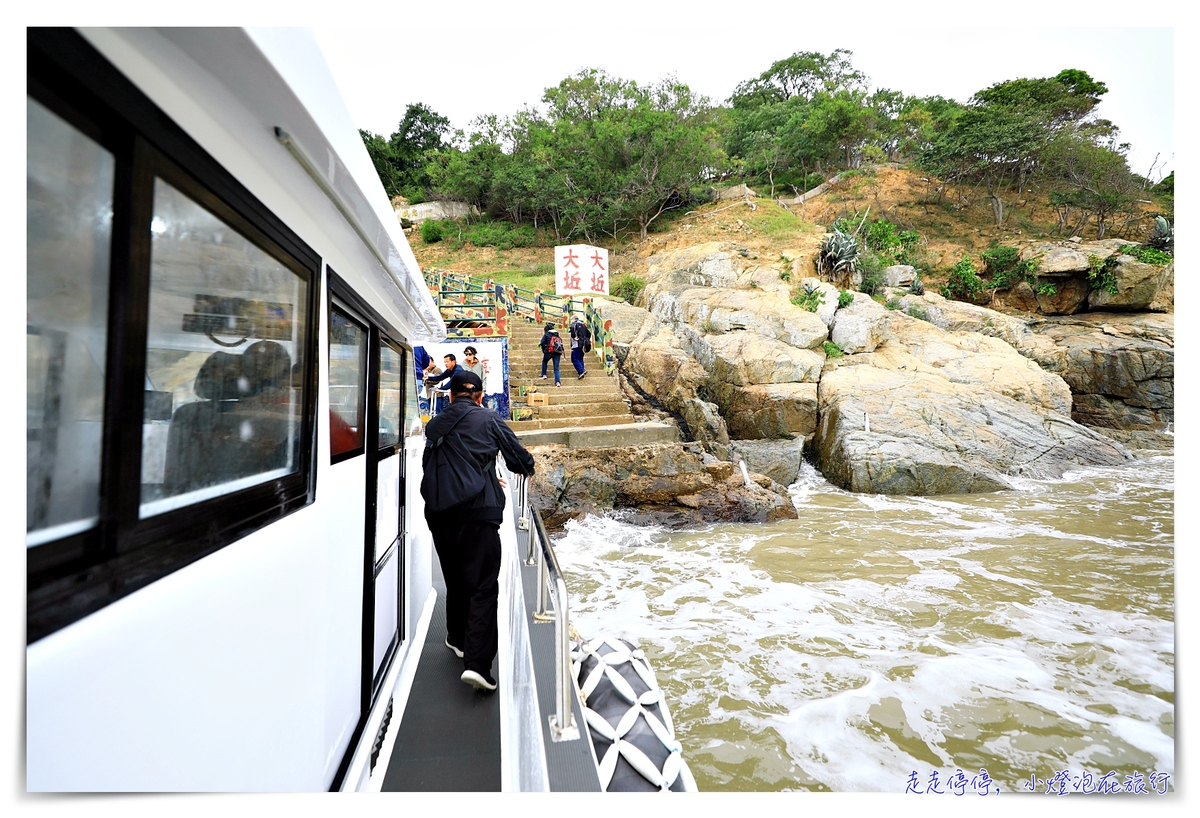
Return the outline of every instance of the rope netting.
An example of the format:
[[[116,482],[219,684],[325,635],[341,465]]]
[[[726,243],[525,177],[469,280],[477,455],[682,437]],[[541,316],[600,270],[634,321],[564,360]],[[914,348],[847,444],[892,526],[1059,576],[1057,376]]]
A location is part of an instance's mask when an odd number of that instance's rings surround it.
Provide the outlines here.
[[[576,642],[572,654],[572,668],[583,699],[583,712],[596,752],[601,786],[604,791],[696,791],[695,781],[682,757],[682,747],[675,737],[674,728],[661,690],[643,652],[626,640],[606,636],[587,642]]]

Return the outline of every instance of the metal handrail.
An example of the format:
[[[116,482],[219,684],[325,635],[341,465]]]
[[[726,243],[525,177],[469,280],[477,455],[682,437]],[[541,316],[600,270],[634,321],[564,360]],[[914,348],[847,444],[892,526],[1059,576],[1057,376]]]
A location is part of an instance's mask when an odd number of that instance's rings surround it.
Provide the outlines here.
[[[538,600],[534,618],[535,622],[555,622],[555,713],[549,717],[552,742],[565,741],[579,739],[580,731],[574,720],[571,698],[573,687],[571,672],[569,607],[567,590],[562,571],[539,513],[531,504],[528,488],[528,477],[517,475],[520,509],[518,526],[523,522],[529,523],[529,550],[525,565],[538,565]],[[555,606],[553,612],[546,609],[547,595],[552,580]]]

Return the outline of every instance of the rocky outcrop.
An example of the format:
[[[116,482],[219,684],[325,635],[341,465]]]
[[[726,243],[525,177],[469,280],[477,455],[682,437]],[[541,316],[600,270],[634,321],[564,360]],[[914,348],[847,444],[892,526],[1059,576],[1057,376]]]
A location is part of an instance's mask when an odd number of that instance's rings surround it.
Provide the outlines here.
[[[750,472],[765,475],[778,484],[788,486],[796,481],[801,467],[804,439],[793,440],[737,440],[731,441],[730,447],[735,459],[744,461]]]
[[[1034,290],[1038,312],[1048,315],[1072,315],[1084,310],[1103,310],[1168,311],[1173,309],[1173,263],[1165,266],[1147,264],[1121,252],[1122,248],[1136,243],[1120,239],[1107,239],[1092,242],[1070,241],[1061,243],[1031,242],[1022,248],[1020,254],[1022,261],[1037,260],[1037,286]],[[1115,293],[1099,287],[1089,276],[1094,264],[1111,264],[1115,282]],[[1010,292],[1000,298],[1007,305],[1023,309],[1016,303],[1025,301],[1024,292]]]
[[[1070,386],[1074,397],[1072,418],[1089,426],[1129,430],[1163,430],[1174,422],[1174,381],[1173,315],[1147,314],[1088,313],[1075,316],[1047,318],[1031,321],[1031,328],[1040,339],[1051,341],[1054,346],[1031,348],[1032,357],[1047,368],[1053,366]]]
[[[864,293],[854,293],[852,302],[845,307],[837,310],[834,315],[829,339],[839,346],[844,353],[851,354],[873,351],[891,337],[891,319],[887,309]]]
[[[537,464],[531,487],[533,504],[541,510],[547,527],[560,528],[567,520],[589,515],[623,510],[631,521],[675,527],[692,526],[709,522],[767,522],[798,517],[785,487],[763,474],[752,474],[748,486],[737,463],[717,460],[696,443],[627,447],[576,449],[555,446],[531,448]]]
[[[838,309],[838,289],[815,278],[792,284],[823,293],[816,313],[791,304],[787,288],[759,286],[772,282],[733,245],[712,243],[654,256],[641,308],[622,305],[614,321],[614,339],[623,346],[621,374],[683,421],[713,485],[700,489],[699,467],[658,464],[641,477],[656,479],[617,502],[628,476],[596,462],[562,475],[584,472],[600,507],[647,509],[648,519],[698,520],[685,509],[699,496],[704,505],[738,481],[723,475],[743,460],[763,488],[793,482],[801,449],[809,444],[826,479],[851,491],[908,494],[964,493],[1009,488],[1015,476],[1054,478],[1069,469],[1126,462],[1121,434],[1101,435],[1088,425],[1155,435],[1173,419],[1173,337],[1171,316],[1090,313],[1022,319],[984,307],[896,288],[887,292],[887,307],[861,293]],[[1126,269],[1124,291],[1144,300],[1136,268],[1126,265],[1119,240],[1037,250],[1046,271],[1065,294],[1075,281],[1087,286],[1088,256],[1117,259],[1114,269]],[[555,489],[571,508],[585,508],[584,495],[564,475]],[[1009,292],[1035,310],[1048,295],[1022,283]],[[713,499],[719,515],[753,515],[742,500]],[[1053,309],[1085,309],[1090,285],[1071,296],[1083,306],[1061,303]],[[822,345],[831,339],[846,355],[828,360]],[[669,485],[679,498],[672,506],[654,486]],[[895,269],[893,279],[902,283],[908,271]]]
[[[1173,314],[1083,313],[1072,316],[1046,316],[1021,319],[982,307],[945,299],[929,292],[923,296],[902,295],[897,298],[902,310],[920,309],[935,326],[956,333],[970,332],[1000,339],[1046,371],[1062,377],[1072,393],[1071,417],[1084,425],[1117,429],[1161,430],[1173,421]]]
[[[823,376],[819,388],[820,423],[816,441],[821,470],[828,481],[854,492],[917,495],[972,493],[1012,488],[1011,475],[1045,478],[1059,477],[1068,469],[1091,465],[1114,465],[1127,461],[1128,455],[1121,446],[1057,413],[1010,398],[977,384],[959,383],[940,375],[863,366],[841,366]]]
[[[1168,282],[1173,292],[1174,268],[1173,263],[1163,266],[1158,266],[1142,262],[1128,255],[1117,255],[1113,270],[1116,286],[1116,293],[1103,289],[1095,289],[1088,295],[1088,305],[1090,310],[1127,310],[1146,311],[1158,299]]]

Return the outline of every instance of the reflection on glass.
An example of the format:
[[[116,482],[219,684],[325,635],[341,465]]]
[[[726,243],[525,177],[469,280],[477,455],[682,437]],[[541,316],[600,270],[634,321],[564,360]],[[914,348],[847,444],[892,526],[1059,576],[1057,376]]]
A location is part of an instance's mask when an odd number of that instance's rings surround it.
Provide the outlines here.
[[[144,517],[269,480],[296,470],[301,395],[292,382],[301,383],[307,282],[169,183],[155,179],[143,445],[141,513]]]
[[[27,545],[33,546],[93,527],[98,516],[107,322],[114,160],[112,154],[33,100],[27,98]]]
[[[364,388],[366,372],[367,335],[364,329],[334,308],[331,312],[329,354],[330,376],[330,427],[331,455],[335,456],[363,447],[365,430],[361,415],[363,409],[360,398]]]
[[[403,420],[405,427],[405,436],[421,435],[422,431],[422,426],[420,414],[419,397],[417,386],[415,369],[412,365],[405,367],[405,382]]]
[[[385,345],[381,349],[379,400],[379,448],[394,446],[399,440],[402,399],[403,358],[402,354]]]

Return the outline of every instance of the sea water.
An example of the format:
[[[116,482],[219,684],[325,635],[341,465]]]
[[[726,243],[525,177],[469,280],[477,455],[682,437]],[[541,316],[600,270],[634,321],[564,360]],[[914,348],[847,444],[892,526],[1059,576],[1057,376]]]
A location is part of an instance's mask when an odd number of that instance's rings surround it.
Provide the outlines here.
[[[1131,466],[1073,471],[1054,481],[1017,480],[1016,490],[976,495],[911,497],[853,494],[830,485],[807,463],[790,491],[800,519],[769,524],[724,524],[677,532],[625,523],[619,513],[570,523],[554,545],[571,589],[572,623],[585,638],[616,634],[644,648],[666,696],[685,758],[701,790],[752,791],[805,790],[973,793],[1146,791],[1146,797],[1175,788],[1174,458],[1172,452],[1138,451]]]

